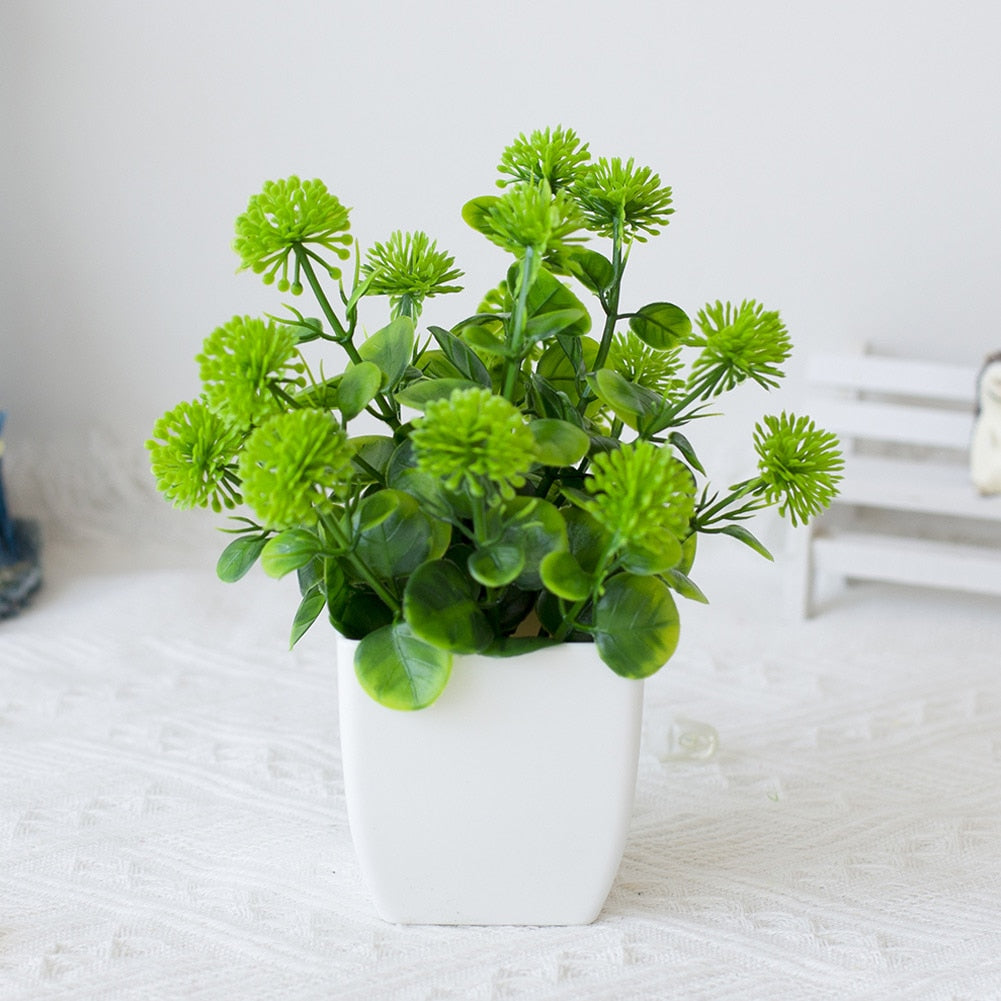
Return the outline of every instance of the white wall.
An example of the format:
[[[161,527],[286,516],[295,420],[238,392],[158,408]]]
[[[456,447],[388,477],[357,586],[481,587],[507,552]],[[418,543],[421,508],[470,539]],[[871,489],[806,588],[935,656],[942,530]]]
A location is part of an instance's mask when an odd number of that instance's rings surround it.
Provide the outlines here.
[[[802,356],[818,345],[867,340],[889,351],[972,361],[1001,346],[995,304],[1001,261],[1001,75],[997,50],[1001,9],[993,0],[948,4],[923,0],[845,0],[837,3],[697,0],[472,3],[282,0],[5,0],[0,16],[3,128],[0,404],[9,410],[8,443],[68,449],[96,429],[137,449],[160,412],[197,391],[192,357],[206,333],[236,312],[277,311],[281,299],[247,274],[236,276],[231,223],[263,180],[293,173],[322,177],[354,211],[354,232],[367,243],[397,228],[425,227],[454,252],[469,274],[469,301],[496,278],[501,257],[458,218],[463,200],[491,190],[497,154],[517,132],[559,123],[576,128],[599,154],[637,156],[674,187],[677,214],[666,234],[637,253],[627,299],[669,298],[693,310],[709,299],[755,297],[782,311]]]

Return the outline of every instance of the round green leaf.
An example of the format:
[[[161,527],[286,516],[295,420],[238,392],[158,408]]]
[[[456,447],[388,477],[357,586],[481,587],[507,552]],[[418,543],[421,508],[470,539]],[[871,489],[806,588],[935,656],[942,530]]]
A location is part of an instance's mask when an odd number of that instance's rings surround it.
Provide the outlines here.
[[[544,557],[540,565],[540,576],[545,587],[554,594],[569,601],[580,601],[586,599],[591,592],[593,582],[591,577],[584,571],[569,551],[554,551]]]
[[[440,559],[426,562],[416,569],[409,579],[404,592],[403,609],[405,618],[415,635],[439,648],[457,653],[475,653],[487,647],[495,636],[485,615],[476,602],[476,585],[448,560]]]
[[[516,545],[495,544],[475,550],[468,558],[467,566],[472,577],[486,587],[503,587],[513,582],[522,572],[525,562],[524,552]]]
[[[354,525],[357,536],[355,552],[364,564],[382,580],[403,577],[411,573],[428,558],[435,535],[429,518],[421,509],[416,499],[405,492],[387,488],[365,497],[354,516]]]
[[[355,672],[361,686],[374,700],[389,708],[397,710],[417,710],[430,705],[442,692],[451,673],[452,654],[418,638],[404,622],[377,629],[363,638],[355,652]]]
[[[634,544],[626,545],[620,555],[624,568],[635,574],[644,575],[661,574],[676,566],[682,559],[682,544],[668,532],[662,532],[655,546],[639,546]]]
[[[690,337],[692,329],[691,320],[681,308],[671,303],[658,302],[645,305],[630,319],[629,324],[633,332],[650,347],[661,350],[668,350],[686,342]]]
[[[619,675],[630,678],[645,678],[657,672],[675,652],[680,632],[680,622],[676,606],[670,591],[663,582],[656,578],[623,573],[611,578],[595,607],[594,626],[595,642],[602,660]]]
[[[541,418],[531,422],[529,427],[535,439],[537,461],[545,465],[558,466],[568,466],[577,464],[588,452],[590,440],[587,434],[581,429],[566,421],[550,418]]]
[[[502,519],[498,534],[501,544],[518,546],[524,553],[526,565],[515,581],[518,587],[528,590],[536,590],[543,586],[539,570],[540,563],[549,552],[568,549],[566,527],[561,512],[552,504],[541,499],[517,496],[513,500],[491,513],[491,521],[496,518]]]

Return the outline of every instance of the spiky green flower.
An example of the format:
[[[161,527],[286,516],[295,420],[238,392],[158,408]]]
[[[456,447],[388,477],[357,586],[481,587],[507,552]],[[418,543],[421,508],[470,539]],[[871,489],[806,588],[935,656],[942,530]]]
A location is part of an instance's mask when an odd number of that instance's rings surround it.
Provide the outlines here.
[[[583,169],[573,188],[573,193],[581,207],[589,228],[603,236],[613,237],[617,229],[624,240],[645,242],[646,234],[656,236],[669,221],[669,216],[673,213],[671,188],[662,184],[659,176],[648,167],[636,167],[632,157],[624,163],[620,158],[602,158]]]
[[[265,284],[272,284],[279,273],[278,289],[301,294],[300,263],[297,256],[293,261],[292,276],[289,280],[289,256],[297,246],[323,266],[334,279],[340,277],[340,269],[324,260],[323,251],[343,260],[350,256],[345,248],[353,241],[349,233],[349,212],[319,179],[303,181],[293,175],[286,179],[265,182],[262,191],[250,198],[246,212],[237,218],[234,249],[241,258],[240,270],[248,268],[261,275]]]
[[[423,300],[437,295],[462,291],[462,287],[450,283],[463,276],[462,271],[454,267],[454,258],[446,252],[437,250],[437,244],[421,231],[406,234],[396,230],[385,243],[377,243],[368,251],[366,261],[362,268],[363,276],[372,278],[367,295],[389,295],[394,312],[398,312],[401,304],[408,300],[419,314]]]
[[[664,351],[653,349],[631,331],[615,334],[609,351],[607,365],[630,382],[661,394],[667,393],[681,384],[678,374],[682,366],[680,346],[672,350]]]
[[[196,356],[206,399],[210,407],[243,429],[258,424],[271,415],[284,409],[273,391],[289,384],[302,385],[296,375],[302,371],[302,365],[295,362],[297,339],[290,326],[245,316],[235,316],[208,336],[203,343],[202,351]]]
[[[527,248],[533,249],[539,258],[548,251],[557,250],[582,226],[583,221],[576,203],[566,190],[557,191],[554,195],[547,180],[514,185],[503,195],[490,200],[483,232],[492,242],[521,257]]]
[[[768,310],[753,300],[745,300],[737,309],[730,303],[717,302],[702,309],[696,318],[703,335],[700,341],[703,350],[692,364],[691,385],[705,384],[706,388],[702,398],[729,390],[749,378],[765,388],[775,387],[784,374],[780,367],[789,357],[792,347],[791,340],[778,312]]]
[[[694,510],[695,486],[691,471],[669,451],[643,439],[625,444],[613,451],[595,455],[586,489],[592,496],[584,506],[622,545],[632,545],[655,550],[668,538],[682,540],[686,537]]]
[[[415,422],[412,438],[419,469],[443,480],[446,487],[453,491],[464,491],[475,497],[485,496],[494,490],[507,499],[513,498],[516,489],[525,483],[525,474],[532,466],[535,454],[535,440],[517,407],[486,389],[471,388],[454,390],[449,397],[428,403],[423,417]]]
[[[500,188],[516,182],[537,182],[545,180],[554,193],[572,184],[579,175],[581,167],[590,160],[587,143],[582,144],[580,139],[574,131],[560,126],[554,129],[536,130],[527,138],[523,133],[503,151],[498,170],[509,178],[496,181]]]
[[[763,496],[768,504],[778,504],[779,514],[789,516],[792,524],[804,523],[827,507],[836,494],[844,465],[837,435],[817,428],[811,419],[783,413],[779,417],[767,416],[755,427],[754,446],[759,458],[759,486],[755,492]]]
[[[161,493],[178,508],[210,507],[218,513],[223,507],[231,508],[240,501],[235,458],[242,435],[200,400],[180,403],[157,420],[152,431],[152,437],[145,444],[151,455],[151,467]]]
[[[239,468],[244,498],[264,525],[277,529],[314,525],[321,514],[331,507],[331,499],[342,497],[350,484],[352,472],[352,448],[346,436],[326,411],[300,409],[276,415],[249,436],[240,457]]]

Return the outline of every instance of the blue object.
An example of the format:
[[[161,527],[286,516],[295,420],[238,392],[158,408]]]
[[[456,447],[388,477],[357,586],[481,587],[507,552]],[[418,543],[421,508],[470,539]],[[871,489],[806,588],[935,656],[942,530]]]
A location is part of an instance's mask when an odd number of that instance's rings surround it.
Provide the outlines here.
[[[11,518],[8,512],[3,488],[2,465],[3,442],[0,437],[0,619],[13,615],[20,609],[41,584],[40,549],[40,534],[37,522]],[[0,431],[1,435],[6,415],[0,410]]]

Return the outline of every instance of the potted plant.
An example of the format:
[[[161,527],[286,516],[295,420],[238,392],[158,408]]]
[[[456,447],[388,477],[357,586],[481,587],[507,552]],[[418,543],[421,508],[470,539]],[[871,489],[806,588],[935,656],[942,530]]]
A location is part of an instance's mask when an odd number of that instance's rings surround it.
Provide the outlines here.
[[[494,246],[499,280],[475,312],[446,327],[420,321],[427,300],[459,289],[456,262],[424,232],[396,232],[362,252],[349,233],[349,212],[319,179],[268,181],[237,220],[234,248],[245,268],[294,297],[309,288],[319,315],[288,306],[285,317],[235,317],[209,334],[198,357],[202,394],[163,415],[147,443],[160,491],[178,507],[245,508],[217,565],[220,578],[234,582],[258,561],[270,576],[296,573],[301,599],[291,627],[292,645],[323,615],[339,634],[339,695],[346,789],[352,832],[380,914],[398,921],[571,923],[595,918],[622,856],[635,778],[642,683],[672,656],[679,637],[678,600],[706,601],[691,575],[699,536],[727,535],[769,556],[743,523],[768,505],[800,523],[824,508],[835,493],[841,462],[836,439],[803,416],[767,416],[752,430],[759,468],[724,492],[714,489],[688,434],[726,392],[749,380],[766,389],[777,385],[792,345],[780,315],[753,301],[708,304],[694,317],[667,300],[626,306],[623,280],[631,255],[669,223],[672,190],[634,160],[595,158],[572,130],[559,127],[521,135],[501,154],[497,193],[467,201],[461,215]],[[371,333],[362,329],[361,310],[378,296],[389,306]],[[344,352],[334,375],[316,355],[323,348]]]

